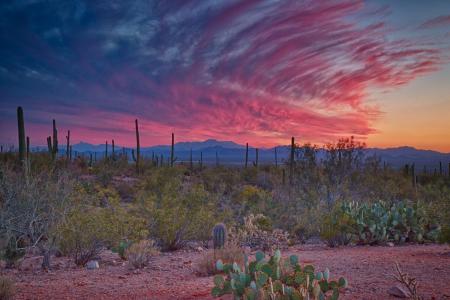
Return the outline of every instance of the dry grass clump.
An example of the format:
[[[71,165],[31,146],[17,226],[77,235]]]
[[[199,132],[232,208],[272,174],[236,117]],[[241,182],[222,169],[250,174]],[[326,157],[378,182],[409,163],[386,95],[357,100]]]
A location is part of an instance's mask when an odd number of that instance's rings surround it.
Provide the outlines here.
[[[15,291],[14,284],[12,280],[7,277],[3,276],[0,276],[0,299],[2,300],[6,300],[13,299],[13,298]]]
[[[125,252],[125,256],[129,263],[130,267],[135,268],[142,268],[145,266],[147,266],[152,256],[156,256],[159,252],[155,245],[154,240],[141,240],[140,242],[132,244]]]
[[[205,252],[197,263],[196,267],[196,271],[197,275],[202,276],[210,276],[218,273],[215,267],[216,261],[220,259],[222,260],[224,264],[231,263],[235,262],[240,265],[243,265],[244,261],[244,254],[241,248],[236,246],[228,246],[221,249],[209,250]]]

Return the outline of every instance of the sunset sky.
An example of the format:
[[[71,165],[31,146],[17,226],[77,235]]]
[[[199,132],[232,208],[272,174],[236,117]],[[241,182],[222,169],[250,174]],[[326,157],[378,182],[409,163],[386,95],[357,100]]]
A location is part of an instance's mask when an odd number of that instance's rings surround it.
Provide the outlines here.
[[[212,138],[260,146],[271,146],[288,143],[292,135],[301,143],[306,142],[321,144],[352,134],[370,147],[391,147],[407,145],[419,148],[450,152],[450,1],[440,0],[319,1],[187,0],[153,1],[64,1],[21,0],[0,2],[0,144],[17,144],[16,106],[24,107],[26,131],[33,145],[43,145],[51,131],[51,120],[55,117],[62,139],[67,129],[71,130],[73,142],[103,143],[114,138],[117,144],[130,146],[135,143],[134,119],[138,118],[141,125],[141,145],[169,144],[171,132],[175,132],[178,141],[197,141]]]

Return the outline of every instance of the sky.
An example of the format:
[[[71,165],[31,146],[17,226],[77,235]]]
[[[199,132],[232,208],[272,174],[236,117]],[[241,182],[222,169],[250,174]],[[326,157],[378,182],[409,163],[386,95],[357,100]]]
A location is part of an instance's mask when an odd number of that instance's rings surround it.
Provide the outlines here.
[[[61,141],[70,129],[72,142],[103,143],[114,138],[117,145],[135,145],[134,120],[139,119],[141,145],[169,144],[173,131],[177,141],[198,141],[213,138],[261,147],[288,144],[292,135],[300,143],[308,142],[320,145],[352,135],[370,147],[393,147],[407,145],[419,148],[450,152],[450,1],[438,0],[356,1],[224,0],[118,1],[3,0],[0,4],[0,144],[17,144],[16,107],[23,106],[27,133],[33,145],[44,145],[51,132],[52,119],[56,119]]]

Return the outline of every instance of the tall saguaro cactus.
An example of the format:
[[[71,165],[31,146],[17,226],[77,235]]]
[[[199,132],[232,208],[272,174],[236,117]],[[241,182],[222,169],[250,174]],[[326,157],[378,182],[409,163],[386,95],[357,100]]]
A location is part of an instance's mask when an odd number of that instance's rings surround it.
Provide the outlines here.
[[[245,162],[245,168],[247,168],[248,164],[248,143],[246,143],[246,147]]]
[[[30,159],[30,139],[27,135],[26,140],[26,160],[29,165]]]
[[[52,136],[48,136],[47,138],[47,142],[48,150],[49,154],[53,156],[52,142],[51,137]]]
[[[135,124],[136,142],[136,155],[135,159],[136,165],[136,171],[139,172],[140,154],[140,137],[139,132],[138,121],[139,120],[135,119]]]
[[[108,141],[105,141],[105,159],[109,158],[108,157]]]
[[[175,162],[177,158],[174,157],[174,133],[172,133],[171,143],[171,147],[170,166],[173,167],[174,163]]]
[[[19,159],[22,164],[26,163],[25,162],[25,153],[26,149],[25,138],[24,116],[22,107],[18,107],[17,110],[18,129],[19,149]]]
[[[417,183],[417,179],[415,173],[415,164],[413,163],[411,167],[411,168],[412,184],[415,189]]]
[[[199,164],[200,166],[200,170],[202,170],[203,166],[203,156],[201,151],[200,154],[200,160]],[[450,168],[450,164],[449,162],[449,166]]]
[[[290,172],[289,177],[290,183],[292,186],[293,182],[293,176],[294,168],[295,150],[295,140],[293,136],[291,139],[291,145],[290,162]]]
[[[115,159],[115,142],[113,138],[112,140],[112,156],[113,162]]]
[[[53,158],[56,158],[58,153],[58,135],[56,126],[56,122],[54,118],[53,120]]]
[[[258,167],[259,153],[258,148],[255,148],[255,162],[253,164],[256,168]]]
[[[277,151],[277,147],[274,148],[275,156],[275,167],[278,167],[278,162]]]
[[[69,161],[70,161],[70,131],[69,129],[66,137],[66,160]]]

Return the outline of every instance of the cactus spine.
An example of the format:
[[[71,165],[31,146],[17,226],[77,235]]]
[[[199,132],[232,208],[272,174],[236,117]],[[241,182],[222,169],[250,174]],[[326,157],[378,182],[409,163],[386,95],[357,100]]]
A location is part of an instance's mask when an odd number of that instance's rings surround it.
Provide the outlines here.
[[[245,168],[247,168],[248,164],[248,143],[246,143],[246,147],[245,162]]]
[[[213,245],[214,249],[217,249],[224,248],[226,241],[227,237],[227,233],[226,226],[222,223],[217,223],[213,228]]]
[[[22,107],[18,107],[17,110],[18,129],[19,149],[19,158],[20,161],[24,166],[25,162],[25,153],[26,149],[25,138],[25,133],[24,120],[23,111]]]

